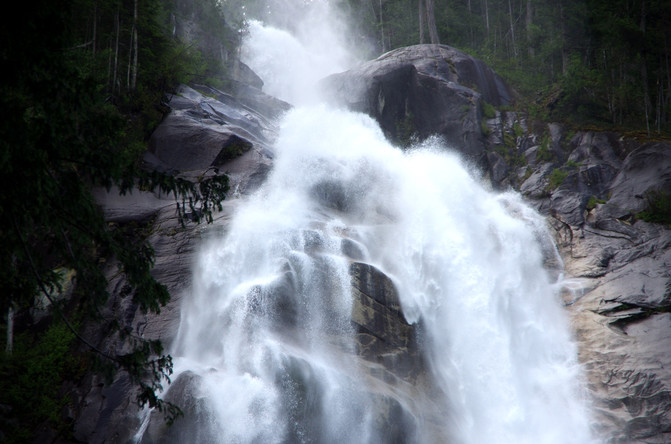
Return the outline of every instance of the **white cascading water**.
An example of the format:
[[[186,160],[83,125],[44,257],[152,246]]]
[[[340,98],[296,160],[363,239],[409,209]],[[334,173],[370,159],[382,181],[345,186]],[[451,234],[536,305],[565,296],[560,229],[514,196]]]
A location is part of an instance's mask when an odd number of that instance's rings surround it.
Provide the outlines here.
[[[245,62],[268,79],[268,91],[300,106],[287,113],[281,123],[273,170],[262,189],[240,205],[225,235],[207,241],[196,265],[193,291],[184,303],[181,324],[173,354],[176,374],[189,372],[197,376],[197,394],[204,412],[191,442],[236,443],[368,443],[419,442],[540,444],[591,443],[590,419],[582,387],[576,347],[558,293],[562,283],[543,266],[544,255],[555,254],[541,218],[514,193],[497,194],[487,191],[455,154],[435,140],[405,152],[389,145],[376,123],[369,117],[315,103],[303,95],[313,82],[327,73],[345,69],[342,56],[334,67],[325,63],[314,36],[292,37],[289,33],[254,23],[245,46]],[[377,382],[357,355],[351,316],[350,258],[342,253],[355,248],[358,261],[374,265],[393,280],[398,289],[403,313],[409,324],[421,324],[424,339],[421,344],[432,386],[394,391]],[[380,399],[394,399],[414,426],[405,433],[393,424],[381,424],[390,405]],[[300,70],[313,76],[296,80],[297,67],[280,63],[301,60]],[[310,60],[317,62],[318,72],[309,71]],[[282,54],[282,59],[269,61],[269,54]]]

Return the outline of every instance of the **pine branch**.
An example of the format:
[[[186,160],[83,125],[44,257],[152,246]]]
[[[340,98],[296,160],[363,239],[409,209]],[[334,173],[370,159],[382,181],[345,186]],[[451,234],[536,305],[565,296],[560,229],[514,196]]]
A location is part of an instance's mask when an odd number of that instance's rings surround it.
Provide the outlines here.
[[[118,358],[107,353],[101,350],[82,336],[78,332],[55,302],[48,291],[40,274],[36,267],[27,244],[13,216],[12,217],[12,223],[28,259],[29,265],[37,281],[37,284],[40,290],[50,303],[56,312],[63,321],[67,327],[75,336],[78,340],[94,351],[107,359],[120,364],[122,363]]]

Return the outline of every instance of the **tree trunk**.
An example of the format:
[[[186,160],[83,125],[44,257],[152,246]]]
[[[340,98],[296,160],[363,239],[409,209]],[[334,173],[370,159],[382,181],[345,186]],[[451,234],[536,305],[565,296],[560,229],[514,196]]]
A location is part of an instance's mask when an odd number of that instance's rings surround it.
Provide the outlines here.
[[[112,82],[112,64],[113,56],[112,58],[113,53],[112,48],[112,39],[110,36],[109,38],[107,47],[108,51],[108,59],[107,80],[107,86],[110,91],[111,91],[113,83]]]
[[[424,29],[425,25],[424,20],[425,15],[424,12],[425,10],[423,0],[418,0],[418,8],[419,30],[419,41],[420,45],[425,43],[424,36]]]
[[[98,2],[94,1],[93,22],[93,29],[92,48],[93,56],[95,59],[97,42],[96,43],[97,35],[97,10]]]
[[[471,47],[475,47],[475,38],[473,29],[472,16],[472,7],[471,0],[467,0],[467,5],[469,16],[468,15],[469,27],[469,31],[470,43]]]
[[[130,39],[128,53],[127,73],[126,84],[126,89],[129,90],[130,88],[131,71],[132,67],[132,56],[133,38],[134,34],[132,28],[130,34]]]
[[[379,0],[379,22],[381,38],[381,43],[382,51],[384,54],[387,50],[386,40],[384,28],[383,13],[382,4],[382,0]]]
[[[483,0],[484,8],[484,14],[486,31],[487,37],[489,37],[490,31],[489,13],[488,8],[488,4],[487,0]]]
[[[666,113],[667,107],[671,109],[671,70],[669,64],[669,56],[668,43],[665,37],[665,56],[666,78],[667,85],[666,90],[667,92],[663,107],[664,120],[664,124],[666,124],[667,118],[667,111]]]
[[[11,355],[13,351],[14,315],[14,311],[12,306],[8,307],[7,318],[7,326],[6,341],[6,345],[5,352],[7,356]]]
[[[516,44],[514,28],[513,14],[511,0],[508,0],[509,12],[509,16],[510,30],[512,46],[514,58],[517,59],[518,55]]]
[[[649,83],[648,78],[647,66],[646,65],[647,61],[645,56],[643,53],[642,55],[641,72],[644,101],[645,113],[646,126],[648,138],[650,138],[650,123],[649,119],[651,104],[648,88]]]
[[[645,115],[648,138],[650,137],[650,128],[649,117],[651,109],[651,102],[649,94],[649,82],[647,66],[647,58],[646,49],[644,46],[641,52],[642,63],[641,64],[641,74],[643,90],[645,111]],[[646,7],[645,0],[642,0],[641,5],[641,13],[640,30],[645,37],[646,30]]]
[[[533,22],[533,7],[532,0],[527,0],[526,5],[526,22],[525,20],[526,28],[527,51],[529,58],[534,58],[535,54],[535,49],[533,46],[532,32]]]
[[[138,0],[134,0],[134,5],[133,28],[133,65],[131,83],[130,88],[133,92],[136,88],[137,81],[138,61],[138,36],[137,32],[138,6]]]
[[[657,87],[656,102],[656,126],[657,134],[661,134],[662,118],[662,104],[664,100],[663,92],[662,83],[659,76],[656,83]]]
[[[435,21],[434,6],[434,0],[425,0],[426,8],[427,20],[427,24],[429,32],[430,40],[432,44],[440,44],[439,40]]]
[[[560,27],[561,40],[560,42],[561,48],[562,70],[562,75],[566,76],[568,72],[569,56],[569,51],[567,45],[566,25],[565,21],[564,10],[562,2],[560,0],[559,5]]]
[[[117,7],[115,18],[115,33],[116,31],[115,42],[114,55],[113,70],[111,90],[113,94],[117,87],[118,66],[119,46],[120,27],[119,14],[119,8]]]

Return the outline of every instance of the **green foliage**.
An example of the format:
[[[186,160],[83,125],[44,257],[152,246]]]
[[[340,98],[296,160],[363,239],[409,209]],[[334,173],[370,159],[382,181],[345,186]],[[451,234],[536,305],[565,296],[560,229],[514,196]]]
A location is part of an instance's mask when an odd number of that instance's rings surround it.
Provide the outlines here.
[[[69,432],[67,424],[62,424],[60,416],[62,409],[72,402],[67,395],[61,393],[61,380],[80,377],[86,367],[84,362],[73,357],[70,352],[71,345],[75,337],[63,322],[54,322],[43,332],[27,332],[18,336],[15,341],[14,352],[11,356],[0,355],[0,404],[10,410],[0,415],[0,429],[5,434],[3,442],[10,443],[30,442],[37,429],[47,423],[63,437],[67,437]]]
[[[485,120],[482,120],[481,123],[481,130],[484,137],[488,137],[490,136],[492,132]]]
[[[599,204],[605,204],[607,200],[599,199],[595,196],[591,196],[588,200],[585,206],[586,210],[590,211],[591,210],[595,208]]]
[[[416,127],[414,119],[414,115],[411,113],[406,113],[403,118],[397,120],[396,125],[396,137],[402,147],[406,147],[410,146],[413,142],[416,136]]]
[[[577,55],[573,55],[569,60],[567,72],[559,82],[560,94],[556,107],[555,112],[570,117],[572,121],[587,122],[601,122],[608,121],[607,108],[601,99],[605,96],[604,83],[599,71],[584,64],[583,60]]]
[[[435,0],[435,19],[441,43],[449,44],[485,61],[504,77],[519,95],[518,108],[529,110],[531,117],[564,121],[579,126],[589,125],[603,127],[645,128],[650,138],[652,130],[663,135],[671,129],[671,84],[667,81],[671,74],[671,68],[668,62],[671,56],[671,2],[652,1],[636,2],[621,0],[585,0],[557,2],[546,0],[490,0],[483,2]],[[348,0],[346,9],[357,22],[353,34],[358,41],[370,39],[378,53],[397,47],[420,43],[417,3],[398,0],[379,2]]]
[[[36,413],[34,417],[23,415],[19,397],[10,391],[0,404],[11,411],[4,417],[18,436],[34,433],[36,421],[46,422],[59,431],[61,426],[53,423],[61,414],[61,399],[48,394],[42,401],[35,393],[60,389],[64,381],[75,376],[73,372],[60,370],[64,354],[76,362],[96,356],[115,370],[125,370],[141,392],[137,402],[165,411],[170,419],[180,413],[177,407],[162,401],[156,393],[172,371],[172,363],[159,344],[139,338],[123,330],[123,319],[103,317],[101,309],[109,299],[106,271],[116,265],[124,286],[120,296],[131,297],[134,305],[144,312],[157,312],[169,299],[168,289],[150,274],[155,258],[144,226],[107,224],[91,193],[92,187],[117,188],[124,194],[136,188],[173,193],[178,199],[178,215],[183,224],[192,221],[210,221],[228,192],[228,177],[212,172],[193,181],[140,168],[140,156],[146,148],[146,140],[167,110],[160,104],[165,93],[203,68],[199,54],[171,39],[164,2],[156,0],[140,0],[137,22],[138,46],[137,83],[133,86],[128,78],[135,68],[129,44],[119,45],[118,54],[113,43],[117,34],[126,42],[130,40],[134,3],[111,0],[71,0],[58,3],[40,0],[17,5],[19,20],[10,21],[0,31],[1,40],[6,43],[0,56],[0,67],[5,74],[0,90],[2,136],[0,145],[0,239],[0,313],[7,313],[11,306],[24,321],[17,327],[34,350],[52,349],[53,354],[45,353],[44,362],[25,354],[18,340],[15,355],[2,362],[3,380],[24,388]],[[127,341],[124,355],[99,350],[83,336],[77,327],[99,321],[101,330]],[[39,326],[31,324],[31,312],[41,298],[49,300],[51,313]],[[69,270],[74,282],[66,297],[61,269]],[[74,337],[87,351],[69,346]],[[95,36],[89,26],[94,17],[98,22]],[[41,369],[53,367],[48,380]],[[32,375],[30,386],[23,375]]]
[[[508,144],[502,145],[498,145],[494,147],[494,151],[501,155],[505,161],[507,165],[511,166],[510,177],[512,181],[518,179],[515,173],[515,169],[525,166],[527,162],[526,158],[523,154],[518,152],[515,144],[510,145]],[[529,177],[530,176],[526,176],[522,181]],[[532,173],[530,171],[529,175]],[[504,138],[505,140],[505,133]]]
[[[485,118],[490,119],[496,117],[496,110],[494,106],[484,101],[482,103],[483,114]]]
[[[647,191],[645,197],[647,205],[647,209],[641,212],[636,215],[638,218],[648,222],[656,223],[671,226],[671,192],[663,190],[656,190]]]
[[[512,149],[512,148],[516,147],[516,139],[514,135],[506,131],[504,131],[503,135],[503,139],[504,145]]]
[[[559,187],[564,181],[568,175],[568,173],[562,169],[556,168],[551,173],[549,178],[549,182],[547,188],[549,190],[553,190]]]
[[[241,156],[252,148],[252,144],[242,139],[236,138],[233,140],[224,147],[221,154],[224,157],[221,159],[217,159],[216,161],[233,159]]]

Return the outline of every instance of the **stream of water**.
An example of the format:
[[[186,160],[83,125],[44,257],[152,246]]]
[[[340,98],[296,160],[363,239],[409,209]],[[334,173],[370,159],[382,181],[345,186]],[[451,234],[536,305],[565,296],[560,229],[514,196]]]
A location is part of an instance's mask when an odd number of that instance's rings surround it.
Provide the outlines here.
[[[184,303],[180,328],[174,351],[176,374],[192,374],[197,420],[189,442],[236,443],[462,443],[559,444],[592,442],[589,412],[570,326],[558,294],[562,286],[560,269],[546,265],[560,262],[542,219],[514,193],[493,193],[481,184],[477,175],[450,148],[433,139],[405,152],[390,145],[372,118],[319,103],[311,86],[324,75],[346,69],[350,60],[336,39],[328,42],[336,58],[324,58],[323,43],[308,32],[295,34],[253,22],[245,47],[245,61],[266,80],[265,90],[296,105],[281,121],[273,169],[264,187],[240,205],[225,234],[206,243],[196,265],[193,290]],[[404,319],[421,331],[420,352],[425,370],[416,382],[383,380],[370,370],[376,367],[358,355],[357,332],[351,321],[353,307],[350,266],[353,261],[369,264],[382,271],[396,286]],[[321,27],[322,34],[337,34]]]

